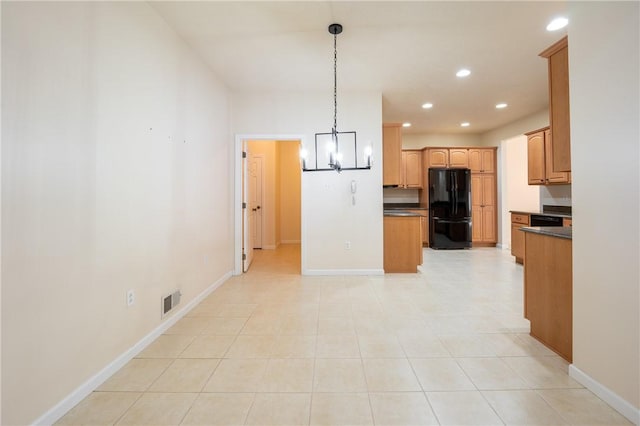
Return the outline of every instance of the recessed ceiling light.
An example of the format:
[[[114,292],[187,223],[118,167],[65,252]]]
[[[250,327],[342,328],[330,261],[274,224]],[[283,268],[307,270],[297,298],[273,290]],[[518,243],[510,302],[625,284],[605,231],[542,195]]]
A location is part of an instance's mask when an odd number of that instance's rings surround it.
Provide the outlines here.
[[[555,31],[565,27],[568,23],[569,22],[567,18],[563,17],[559,17],[554,19],[547,25],[546,30],[549,31]]]
[[[469,127],[470,125],[470,123],[468,122],[464,122],[460,123],[460,126],[463,127]]]
[[[422,106],[423,109],[429,109],[433,107],[433,104],[431,103],[424,103]]]
[[[411,123],[407,122],[405,122],[401,125],[404,127],[411,127]]]
[[[470,75],[471,74],[470,70],[466,69],[460,69],[456,74],[457,77],[466,77]]]
[[[500,103],[496,104],[495,108],[498,109],[502,109],[507,107],[508,105],[505,103]]]

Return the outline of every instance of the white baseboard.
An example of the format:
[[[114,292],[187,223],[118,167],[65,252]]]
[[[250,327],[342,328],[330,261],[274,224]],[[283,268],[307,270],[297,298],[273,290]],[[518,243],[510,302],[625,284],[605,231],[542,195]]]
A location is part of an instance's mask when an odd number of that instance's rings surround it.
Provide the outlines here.
[[[569,366],[569,376],[571,377],[584,386],[599,397],[617,411],[633,423],[640,426],[640,408],[635,407],[631,404],[609,389],[573,365],[573,364]]]
[[[50,425],[56,422],[70,410],[120,369],[156,339],[196,306],[224,282],[231,277],[232,271],[226,273],[214,283],[183,307],[165,320],[153,330],[145,336],[133,346],[115,359],[109,364],[73,391],[57,404],[32,423],[38,425]]]
[[[340,276],[342,275],[357,276],[384,275],[384,269],[339,269],[335,270],[331,269],[306,269],[302,271],[302,275],[315,276]]]

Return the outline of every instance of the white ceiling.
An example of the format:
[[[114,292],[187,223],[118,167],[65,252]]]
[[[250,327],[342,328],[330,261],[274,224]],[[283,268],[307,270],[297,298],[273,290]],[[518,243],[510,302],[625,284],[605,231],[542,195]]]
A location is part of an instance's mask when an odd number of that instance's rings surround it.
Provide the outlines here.
[[[345,30],[338,37],[338,112],[340,107],[340,92],[379,90],[383,96],[383,122],[412,122],[406,133],[482,133],[543,109],[548,101],[546,60],[538,57],[539,53],[566,34],[566,29],[551,33],[545,30],[546,25],[554,16],[565,15],[566,2],[489,2],[477,1],[455,2],[423,2],[301,1],[297,2],[263,1],[255,2],[178,1],[150,3],[164,18],[202,57],[222,80],[234,91],[333,91],[333,36],[327,32],[328,25],[335,22],[342,24]],[[468,67],[473,73],[464,80],[454,76],[460,67]],[[497,102],[506,102],[510,106],[503,110],[494,109]],[[422,110],[423,102],[433,102],[432,110]],[[470,128],[460,128],[461,121],[471,122]]]

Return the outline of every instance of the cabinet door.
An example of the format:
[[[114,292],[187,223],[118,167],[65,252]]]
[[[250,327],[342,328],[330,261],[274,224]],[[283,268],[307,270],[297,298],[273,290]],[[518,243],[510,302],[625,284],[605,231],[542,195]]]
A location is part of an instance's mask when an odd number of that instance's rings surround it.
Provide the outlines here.
[[[483,196],[482,191],[483,187],[482,174],[472,174],[471,179],[471,205],[480,207],[483,203]]]
[[[472,173],[478,173],[482,172],[482,150],[474,148],[475,149],[469,149],[468,154],[468,161],[469,167]]]
[[[545,152],[544,131],[539,132],[528,136],[527,152],[528,168],[528,185],[543,185],[545,182]]]
[[[423,245],[428,246],[429,240],[429,225],[428,216],[424,216],[421,218],[422,230],[422,239]]]
[[[482,165],[482,173],[495,173],[495,150],[491,149],[483,149],[479,151],[481,151]]]
[[[524,232],[519,229],[524,225],[520,224],[511,224],[511,254],[515,257],[517,262],[518,260],[521,264],[524,258]]]
[[[401,169],[402,163],[401,146],[402,142],[401,135],[401,124],[383,124],[383,185],[401,185]]]
[[[482,206],[496,206],[496,184],[495,175],[481,175],[482,187]]]
[[[545,163],[546,179],[548,183],[569,183],[569,172],[553,172],[553,143],[552,136],[550,130],[546,130],[544,133],[545,141]]]
[[[469,166],[472,172],[481,173],[495,173],[495,150],[493,149],[474,148],[468,150]]]
[[[415,188],[422,189],[422,155],[421,151],[415,151],[402,151],[403,158],[404,188]]]
[[[482,207],[474,205],[472,205],[472,242],[478,242],[482,241],[482,237],[483,231],[482,232],[483,222]]]
[[[550,125],[556,140],[556,144],[552,152],[552,170],[560,172],[563,171],[567,172],[571,170],[570,141],[570,120],[568,48],[566,45],[560,49],[549,57],[549,81],[550,115]]]
[[[482,241],[491,243],[497,241],[496,232],[496,218],[495,207],[492,205],[485,205],[482,209]]]
[[[453,168],[468,168],[469,164],[468,155],[468,149],[449,149],[449,166]]]
[[[449,149],[429,149],[429,167],[438,167],[443,168],[448,167],[449,159]]]

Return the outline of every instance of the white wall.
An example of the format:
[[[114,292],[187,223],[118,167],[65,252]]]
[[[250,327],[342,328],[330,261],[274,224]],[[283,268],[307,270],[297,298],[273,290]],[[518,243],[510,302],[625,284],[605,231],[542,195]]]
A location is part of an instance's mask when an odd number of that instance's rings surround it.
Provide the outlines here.
[[[480,136],[483,145],[492,146],[498,146],[503,141],[522,134],[545,127],[549,125],[549,113],[548,109],[543,109],[543,110],[515,121],[499,128],[494,129],[485,133]],[[540,58],[541,62],[546,59]]]
[[[572,206],[571,185],[549,185],[545,186],[540,186],[540,208],[541,210],[543,205],[568,206]]]
[[[2,7],[2,294],[2,424],[30,424],[161,324],[160,297],[176,287],[182,289],[184,305],[232,270],[232,224],[229,116],[227,90],[146,2],[52,3],[3,2]],[[124,296],[129,288],[136,291],[136,303],[127,309]]]
[[[501,233],[502,238],[501,241],[504,248],[511,248],[511,223],[510,210],[529,211],[538,211],[539,207],[540,187],[535,185],[528,185],[527,152],[527,136],[521,135],[503,141],[500,146],[502,163],[501,168],[502,172],[499,178],[501,182],[501,202],[502,208],[500,212],[502,232]]]
[[[357,273],[381,273],[383,268],[382,175],[382,129],[381,94],[376,92],[338,93],[338,127],[340,131],[357,131],[359,147],[372,144],[374,161],[372,170],[344,171],[339,174],[333,171],[311,172],[302,172],[302,260],[303,274]],[[309,151],[313,151],[314,133],[331,131],[333,110],[332,92],[316,94],[311,93],[235,94],[233,100],[234,133],[243,135],[260,134],[291,134],[304,135],[302,143]],[[350,180],[357,181],[356,206],[351,204]],[[351,241],[351,250],[345,250],[345,241]]]
[[[639,45],[640,11],[638,2],[569,2],[570,17],[569,36],[569,56],[572,152],[573,252],[573,295],[574,319],[573,366],[627,402],[631,412],[635,410],[635,422],[640,422],[638,411],[640,404],[640,278],[639,267],[640,251],[639,166],[639,92]]]
[[[459,147],[480,146],[483,144],[480,135],[474,134],[403,134],[402,147],[405,149],[420,149],[426,147]]]

